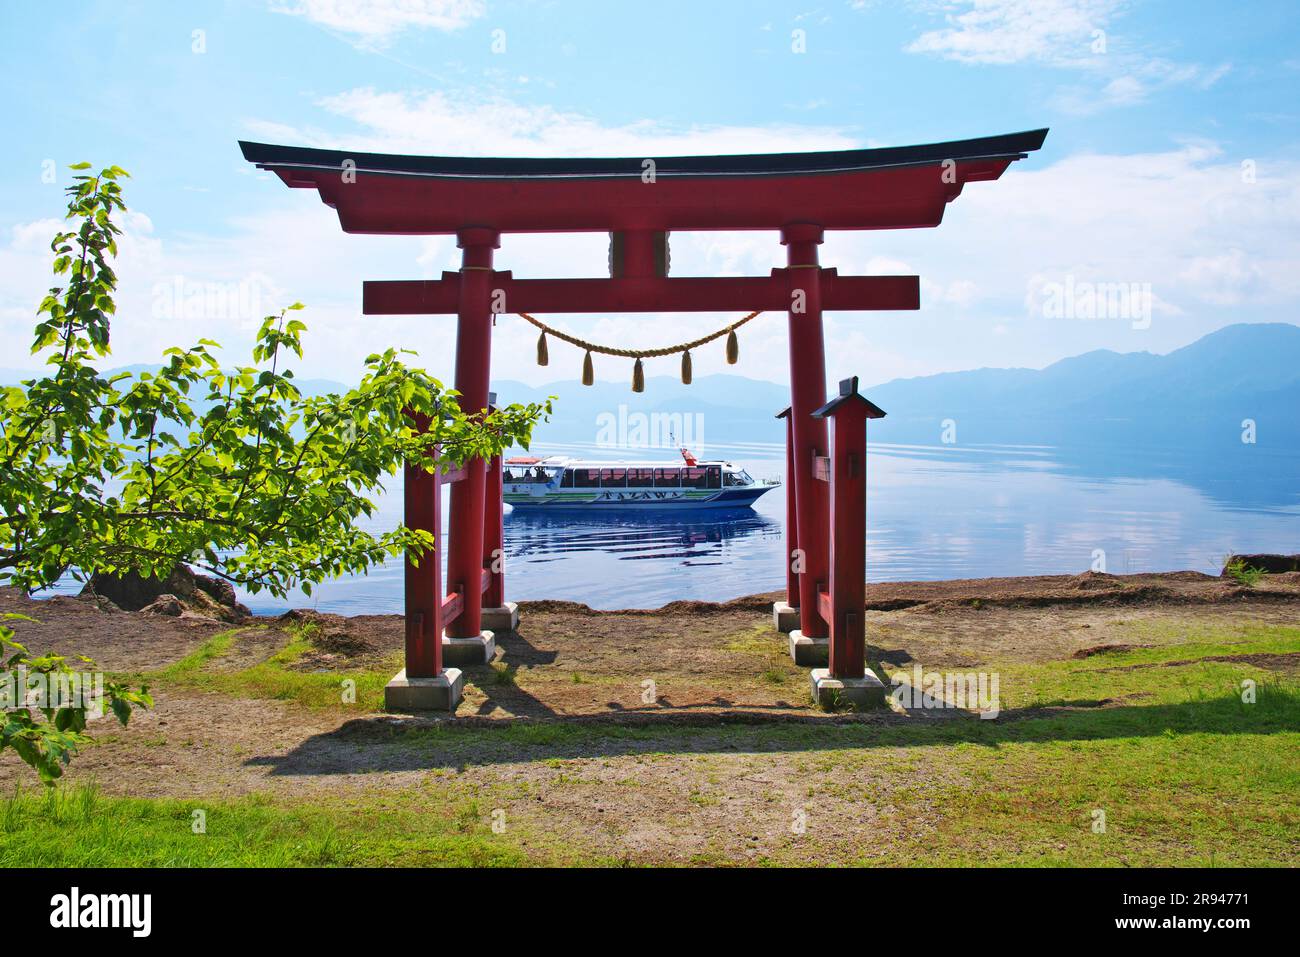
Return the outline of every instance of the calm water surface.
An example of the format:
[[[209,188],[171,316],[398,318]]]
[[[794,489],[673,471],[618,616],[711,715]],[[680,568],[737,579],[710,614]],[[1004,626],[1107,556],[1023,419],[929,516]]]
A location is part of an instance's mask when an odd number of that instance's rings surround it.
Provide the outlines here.
[[[1084,572],[1101,550],[1108,570],[1114,573],[1183,569],[1218,573],[1223,555],[1235,551],[1300,552],[1300,456],[1272,454],[1255,446],[1186,454],[1138,450],[1096,453],[1025,447],[930,447],[871,444],[868,471],[868,580],[882,581]],[[659,516],[505,515],[506,589],[510,599],[570,599],[598,608],[655,607],[676,599],[722,600],[783,587],[784,488],[767,493],[752,510]],[[393,561],[367,576],[333,582],[283,601],[261,595],[240,596],[256,612],[273,613],[295,606],[349,614],[399,612],[402,608],[402,563]],[[712,446],[706,454],[744,466],[756,478],[783,478],[783,449],[774,446],[748,445],[741,447]],[[398,479],[380,504],[375,528],[400,521],[401,489]],[[538,446],[539,454],[571,453],[603,459],[618,458],[614,452]],[[635,452],[632,458],[674,460],[672,452]]]

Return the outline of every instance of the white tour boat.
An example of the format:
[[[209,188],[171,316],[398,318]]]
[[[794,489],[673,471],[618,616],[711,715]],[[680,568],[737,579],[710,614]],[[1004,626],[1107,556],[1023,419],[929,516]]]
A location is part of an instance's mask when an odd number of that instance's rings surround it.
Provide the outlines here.
[[[503,463],[503,497],[514,509],[581,510],[627,509],[654,510],[705,508],[749,508],[758,498],[779,484],[773,481],[757,482],[744,470],[722,461],[699,461],[687,450],[682,448],[683,464],[659,462],[606,462],[581,460],[564,456],[510,458]]]

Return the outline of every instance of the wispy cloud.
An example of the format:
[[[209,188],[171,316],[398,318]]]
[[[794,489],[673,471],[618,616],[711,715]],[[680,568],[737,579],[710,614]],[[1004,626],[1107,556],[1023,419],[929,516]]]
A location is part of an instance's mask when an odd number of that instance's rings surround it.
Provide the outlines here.
[[[520,102],[501,96],[484,96],[465,91],[449,94],[442,92],[389,92],[363,87],[321,99],[318,104],[335,117],[355,123],[353,132],[340,132],[335,125],[328,132],[312,127],[287,127],[281,124],[254,122],[249,127],[259,136],[308,145],[382,152],[426,153],[448,155],[550,156],[662,156],[688,154],[737,153],[787,150],[792,142],[807,150],[851,148],[860,144],[847,130],[832,126],[794,125],[752,126],[671,126],[646,119],[617,126],[603,123],[588,114]]]
[[[486,13],[485,0],[269,0],[271,12],[303,17],[324,28],[345,34],[366,45],[382,45],[406,29],[429,29],[451,31],[463,28]]]
[[[1091,55],[1090,45],[1095,31],[1102,30],[1122,5],[1120,0],[960,0],[951,9],[966,8],[964,12],[947,14],[945,28],[925,32],[908,47],[909,52],[931,54],[966,63],[1007,64],[1035,61],[1058,65],[1077,65]]]
[[[1121,44],[1108,34],[1113,21],[1125,12],[1126,0],[956,0],[945,6],[945,27],[924,32],[907,47],[907,51],[969,64],[1004,65],[1031,63],[1086,72],[1089,81],[1063,89],[1053,101],[1057,107],[1073,114],[1090,114],[1106,108],[1137,104],[1164,90],[1179,86],[1210,87],[1230,71],[1230,63],[1211,67],[1194,63],[1180,63],[1139,50],[1130,40]]]

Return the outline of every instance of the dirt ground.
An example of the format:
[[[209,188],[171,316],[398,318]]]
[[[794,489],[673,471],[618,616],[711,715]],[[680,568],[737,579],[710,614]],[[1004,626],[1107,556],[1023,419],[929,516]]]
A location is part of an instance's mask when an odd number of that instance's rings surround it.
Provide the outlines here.
[[[569,602],[522,602],[519,633],[500,636],[494,663],[466,670],[467,688],[455,725],[500,728],[523,722],[620,725],[663,730],[663,736],[530,747],[506,736],[487,736],[468,751],[454,742],[418,748],[394,746],[402,732],[429,726],[440,719],[307,707],[292,701],[236,697],[162,682],[154,686],[156,707],[133,717],[129,728],[92,728],[99,741],[72,766],[71,779],[95,779],[106,794],[220,798],[266,791],[296,796],[312,789],[417,788],[431,776],[454,774],[484,787],[519,786],[545,805],[551,824],[564,817],[596,846],[660,860],[690,857],[703,847],[741,861],[768,839],[745,831],[761,807],[799,797],[815,754],[797,748],[741,755],[711,739],[709,730],[735,725],[896,721],[890,712],[842,716],[818,712],[808,702],[806,671],[793,667],[770,613],[774,593],[718,604],[677,602],[656,611],[597,611]],[[1251,589],[1197,572],[1126,576],[1086,575],[869,585],[867,590],[869,658],[897,666],[918,662],[930,669],[973,668],[987,662],[1040,662],[1088,657],[1107,645],[1130,644],[1148,623],[1156,640],[1172,626],[1204,627],[1300,623],[1300,572],[1270,576]],[[32,650],[86,653],[109,671],[145,673],[176,662],[231,625],[195,618],[176,619],[124,612],[70,597],[39,601],[0,589],[0,612],[20,612],[40,622],[15,622],[18,638]],[[400,663],[401,616],[337,616],[298,612],[279,618],[251,618],[219,668],[242,668],[268,657],[288,641],[290,628],[305,620],[317,623],[318,647],[294,666],[310,671],[364,668],[386,674]],[[1296,655],[1272,655],[1253,664],[1295,675]],[[845,833],[861,826],[862,807],[845,802]],[[21,773],[12,755],[0,757],[0,783]],[[653,823],[683,815],[698,823],[680,830]],[[633,779],[639,786],[603,790],[602,782]],[[643,700],[648,681],[654,684],[654,701]],[[941,712],[920,715],[921,720],[946,720]]]
[[[1189,571],[1118,576],[1094,574],[867,584],[868,639],[877,658],[897,665],[923,656],[928,666],[960,666],[1008,651],[1021,660],[1049,660],[1102,641],[1108,622],[1163,616],[1177,608],[1226,610],[1247,607],[1256,619],[1293,621],[1300,598],[1300,571],[1267,576],[1251,589],[1224,578]],[[752,676],[752,661],[734,655],[737,634],[770,632],[772,603],[785,595],[774,592],[717,603],[678,601],[653,610],[598,611],[572,601],[521,602],[521,626],[517,634],[498,636],[498,661],[510,666],[606,678],[612,675],[670,673],[687,677]],[[147,672],[176,662],[231,624],[188,614],[180,618],[124,612],[110,605],[66,596],[35,600],[8,588],[0,588],[0,613],[19,613],[37,620],[14,626],[31,652],[83,653],[111,672]],[[249,617],[241,627],[271,629],[272,635],[241,642],[237,662],[246,665],[278,644],[277,634],[296,623],[316,622],[325,636],[312,663],[367,668],[388,660],[402,649],[403,621],[400,615],[343,616],[299,609],[277,617]],[[715,693],[726,689],[708,680]]]

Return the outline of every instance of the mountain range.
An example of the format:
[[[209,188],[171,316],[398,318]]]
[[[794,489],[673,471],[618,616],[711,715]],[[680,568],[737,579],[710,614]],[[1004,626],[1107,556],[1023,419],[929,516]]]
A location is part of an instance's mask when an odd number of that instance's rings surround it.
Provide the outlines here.
[[[962,443],[1196,446],[1241,443],[1246,420],[1254,422],[1254,437],[1260,446],[1300,451],[1300,326],[1282,323],[1231,324],[1167,355],[1098,350],[1056,362],[1043,369],[989,368],[894,380],[859,389],[889,414],[870,425],[871,437],[877,441],[941,444],[946,430]],[[706,439],[714,443],[783,442],[783,427],[773,416],[790,403],[787,386],[729,375],[709,375],[686,387],[673,377],[650,377],[643,394],[632,393],[626,383],[600,382],[588,388],[571,379],[536,387],[505,379],[494,384],[502,402],[531,401],[556,394],[556,418],[539,430],[538,438],[553,442],[593,441],[600,415],[641,412],[702,414]]]
[[[962,445],[977,443],[1194,448],[1239,444],[1252,422],[1257,446],[1286,451],[1300,450],[1300,326],[1284,323],[1242,323],[1227,326],[1169,354],[1099,350],[1061,360],[1042,369],[988,368],[894,380],[861,388],[861,392],[889,414],[870,426],[873,441],[942,444],[946,434]],[[501,403],[535,401],[556,395],[555,416],[536,431],[536,440],[550,444],[593,443],[609,437],[611,428],[635,429],[641,412],[675,428],[674,439],[685,444],[781,443],[784,425],[773,416],[790,403],[786,385],[718,373],[699,377],[688,387],[673,377],[649,377],[643,393],[631,393],[628,383],[603,381],[585,388],[574,378],[536,387],[504,378],[492,384]],[[317,393],[345,388],[340,382],[300,379],[304,391]],[[0,367],[0,382],[13,383],[31,373]]]

